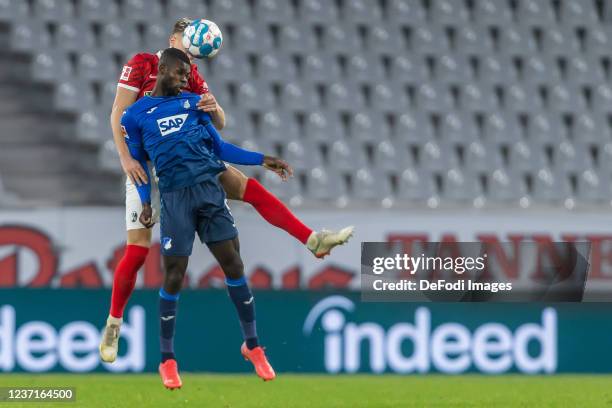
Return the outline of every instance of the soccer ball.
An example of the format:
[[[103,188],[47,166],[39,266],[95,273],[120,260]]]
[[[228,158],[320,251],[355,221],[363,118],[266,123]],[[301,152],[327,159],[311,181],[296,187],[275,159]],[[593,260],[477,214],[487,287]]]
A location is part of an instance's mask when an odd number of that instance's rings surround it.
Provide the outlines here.
[[[212,57],[218,52],[221,47],[223,40],[222,34],[219,28],[214,22],[203,19],[196,19],[188,26],[187,26],[183,33],[182,44],[186,51],[194,57],[197,58]]]

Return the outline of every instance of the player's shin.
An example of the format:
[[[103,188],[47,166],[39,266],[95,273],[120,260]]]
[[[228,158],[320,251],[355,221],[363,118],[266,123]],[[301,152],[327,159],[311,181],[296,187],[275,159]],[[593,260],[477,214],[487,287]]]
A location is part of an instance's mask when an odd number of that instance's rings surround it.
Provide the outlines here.
[[[114,275],[110,310],[109,315],[115,318],[119,319],[123,317],[124,310],[134,288],[137,277],[137,273],[144,263],[149,250],[147,247],[135,245],[127,245],[124,254],[117,266]]]
[[[244,340],[248,349],[252,349],[258,346],[258,341],[255,316],[255,303],[254,298],[247,283],[245,278],[243,277],[237,279],[232,279],[226,278],[226,282],[228,293],[237,311]]]
[[[162,287],[159,292],[159,306],[160,328],[160,342],[161,362],[163,363],[171,359],[175,359],[174,348],[174,340],[179,294],[168,294]]]

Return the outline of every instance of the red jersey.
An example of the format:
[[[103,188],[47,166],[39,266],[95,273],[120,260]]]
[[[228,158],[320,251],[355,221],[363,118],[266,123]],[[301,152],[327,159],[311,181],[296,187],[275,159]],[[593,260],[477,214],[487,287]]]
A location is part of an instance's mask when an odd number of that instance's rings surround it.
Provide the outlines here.
[[[137,100],[146,95],[150,95],[155,85],[157,77],[160,51],[156,54],[146,53],[140,53],[133,56],[123,68],[119,79],[118,86],[138,93]],[[208,92],[208,85],[198,71],[196,64],[191,64],[191,74],[185,91],[201,95]]]

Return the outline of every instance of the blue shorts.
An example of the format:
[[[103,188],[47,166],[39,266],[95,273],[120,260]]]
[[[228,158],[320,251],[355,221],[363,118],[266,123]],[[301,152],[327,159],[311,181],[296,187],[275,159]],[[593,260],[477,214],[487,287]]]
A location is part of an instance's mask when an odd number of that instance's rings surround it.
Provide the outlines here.
[[[238,234],[234,220],[227,205],[225,192],[216,178],[212,178],[195,185],[171,192],[161,192],[161,214],[160,218],[161,242],[161,250],[163,255],[172,256],[191,256],[195,232],[197,233],[202,243],[210,244],[216,242],[234,239]]]

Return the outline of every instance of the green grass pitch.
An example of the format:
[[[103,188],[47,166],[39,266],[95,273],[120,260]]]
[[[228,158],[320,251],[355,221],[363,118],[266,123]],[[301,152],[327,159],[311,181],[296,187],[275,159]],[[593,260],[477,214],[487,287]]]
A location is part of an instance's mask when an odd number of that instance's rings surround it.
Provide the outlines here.
[[[450,376],[398,376],[394,375],[372,376],[365,375],[351,376],[296,375],[282,374],[273,382],[264,383],[253,375],[219,375],[183,373],[183,389],[172,392],[164,389],[157,375],[114,375],[110,374],[30,375],[0,374],[0,386],[76,387],[77,402],[51,403],[0,403],[9,408],[42,406],[47,407],[137,407],[261,407],[269,408],[314,407],[381,407],[582,407],[612,407],[612,376],[561,375],[557,376],[528,376],[510,375],[489,377],[476,375]]]

